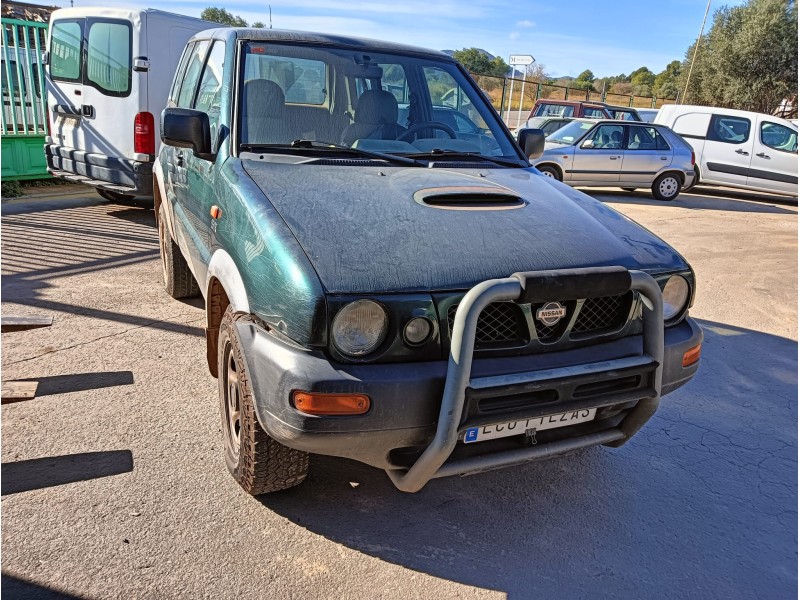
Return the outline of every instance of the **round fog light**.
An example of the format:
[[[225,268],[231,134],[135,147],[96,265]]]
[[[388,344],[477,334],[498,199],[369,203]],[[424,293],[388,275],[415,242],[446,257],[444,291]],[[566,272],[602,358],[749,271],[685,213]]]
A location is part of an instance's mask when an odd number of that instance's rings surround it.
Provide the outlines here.
[[[432,326],[429,320],[423,317],[415,317],[408,321],[404,329],[404,337],[407,343],[414,345],[419,345],[426,341],[429,337],[432,331]]]

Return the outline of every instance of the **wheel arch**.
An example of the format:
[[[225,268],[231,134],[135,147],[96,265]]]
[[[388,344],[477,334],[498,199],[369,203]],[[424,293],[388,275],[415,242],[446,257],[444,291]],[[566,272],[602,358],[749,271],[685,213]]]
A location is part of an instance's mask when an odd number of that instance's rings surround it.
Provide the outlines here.
[[[249,302],[243,281],[236,265],[231,256],[225,250],[219,249],[214,252],[209,265],[206,284],[203,289],[206,299],[206,327],[207,361],[210,372],[214,377],[218,377],[217,355],[220,323],[225,312],[230,304],[236,312],[250,314]]]
[[[535,165],[535,167],[538,171],[541,167],[545,167],[545,166],[554,168],[559,174],[559,180],[563,182],[564,178],[564,170],[561,165],[555,162],[542,162]]]

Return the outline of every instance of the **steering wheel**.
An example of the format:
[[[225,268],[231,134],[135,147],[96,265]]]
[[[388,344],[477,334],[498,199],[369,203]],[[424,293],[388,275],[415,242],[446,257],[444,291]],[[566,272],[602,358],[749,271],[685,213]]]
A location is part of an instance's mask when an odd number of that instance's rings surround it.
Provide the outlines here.
[[[398,141],[411,141],[411,137],[415,137],[415,134],[424,129],[436,129],[444,131],[452,139],[456,139],[458,134],[449,126],[440,122],[422,122],[412,126],[402,134],[395,139]]]

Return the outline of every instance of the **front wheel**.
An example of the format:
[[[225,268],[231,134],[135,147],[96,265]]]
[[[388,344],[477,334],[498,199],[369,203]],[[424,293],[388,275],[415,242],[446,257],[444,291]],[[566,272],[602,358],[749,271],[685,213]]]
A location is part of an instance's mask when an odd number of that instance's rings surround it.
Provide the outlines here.
[[[543,175],[547,177],[557,179],[555,180],[561,181],[561,177],[559,172],[556,168],[551,166],[544,165],[540,167],[536,167]]]
[[[652,185],[652,192],[655,198],[664,201],[671,201],[675,199],[680,192],[681,186],[681,182],[678,176],[672,173],[665,173],[658,177]]]
[[[166,224],[164,204],[159,207],[158,222],[158,228],[163,281],[166,291],[172,298],[179,299],[197,296],[200,292],[199,287],[190,269],[177,244],[173,241]]]
[[[236,481],[248,494],[258,495],[283,490],[299,485],[306,477],[309,466],[309,453],[286,447],[270,437],[260,424],[256,416],[251,382],[242,348],[236,329],[236,321],[247,316],[234,314],[232,306],[228,306],[220,324],[218,346],[219,394],[226,465]]]

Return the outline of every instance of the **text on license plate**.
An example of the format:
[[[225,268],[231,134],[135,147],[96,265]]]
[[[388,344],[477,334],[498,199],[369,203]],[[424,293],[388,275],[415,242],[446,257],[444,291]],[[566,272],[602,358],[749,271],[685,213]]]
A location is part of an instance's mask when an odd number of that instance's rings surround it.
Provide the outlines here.
[[[591,408],[526,419],[522,420],[468,428],[465,432],[464,443],[470,443],[523,434],[532,430],[538,431],[567,426],[590,421],[594,418],[597,408]]]

